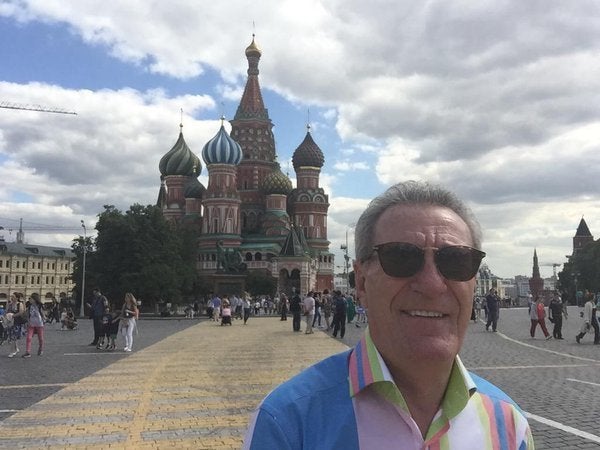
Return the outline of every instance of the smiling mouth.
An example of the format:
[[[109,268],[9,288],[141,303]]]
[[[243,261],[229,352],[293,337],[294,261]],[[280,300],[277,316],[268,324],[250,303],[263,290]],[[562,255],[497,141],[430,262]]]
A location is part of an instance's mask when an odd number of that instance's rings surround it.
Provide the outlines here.
[[[412,311],[405,311],[406,314],[412,317],[436,318],[443,318],[444,316],[445,315],[439,312],[430,311],[418,310],[414,310]]]

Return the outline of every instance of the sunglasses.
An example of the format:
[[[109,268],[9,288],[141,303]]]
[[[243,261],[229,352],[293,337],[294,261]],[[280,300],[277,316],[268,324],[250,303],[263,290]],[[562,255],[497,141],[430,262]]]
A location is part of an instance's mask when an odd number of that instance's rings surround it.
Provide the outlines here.
[[[380,264],[384,272],[389,276],[397,278],[407,278],[415,275],[423,268],[425,260],[425,249],[409,243],[401,242],[390,242],[374,246],[373,251],[377,252]],[[449,280],[456,281],[468,281],[475,276],[486,253],[470,247],[457,245],[444,247],[439,249],[433,248],[435,265],[442,276]]]

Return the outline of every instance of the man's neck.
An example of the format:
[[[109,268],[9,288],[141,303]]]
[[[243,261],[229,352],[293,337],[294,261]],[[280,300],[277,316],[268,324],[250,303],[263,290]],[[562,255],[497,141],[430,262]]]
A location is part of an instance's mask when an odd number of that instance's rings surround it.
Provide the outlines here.
[[[424,439],[432,422],[442,403],[454,362],[447,362],[431,363],[413,362],[401,368],[390,368],[394,380],[406,403],[412,417],[418,426]]]

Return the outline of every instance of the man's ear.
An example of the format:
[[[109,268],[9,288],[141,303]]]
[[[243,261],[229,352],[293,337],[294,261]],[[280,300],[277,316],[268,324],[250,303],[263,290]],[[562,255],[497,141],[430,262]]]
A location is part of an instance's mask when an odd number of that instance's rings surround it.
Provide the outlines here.
[[[368,307],[368,298],[366,294],[366,289],[365,269],[364,264],[354,260],[353,266],[355,277],[355,287],[356,295],[360,302],[363,306]]]

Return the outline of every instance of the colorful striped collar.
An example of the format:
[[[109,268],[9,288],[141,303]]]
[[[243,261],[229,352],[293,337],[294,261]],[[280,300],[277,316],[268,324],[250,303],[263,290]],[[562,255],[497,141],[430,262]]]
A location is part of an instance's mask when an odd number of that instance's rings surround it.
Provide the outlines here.
[[[349,360],[349,376],[350,396],[353,397],[366,388],[372,385],[386,399],[404,410],[408,411],[405,401],[396,385],[390,372],[385,362],[375,346],[370,335],[368,327],[363,336],[351,353]],[[444,415],[449,419],[457,415],[463,408],[476,390],[475,384],[457,355],[442,404]]]

